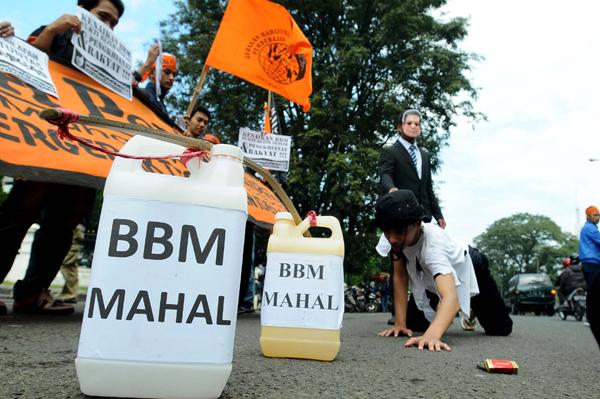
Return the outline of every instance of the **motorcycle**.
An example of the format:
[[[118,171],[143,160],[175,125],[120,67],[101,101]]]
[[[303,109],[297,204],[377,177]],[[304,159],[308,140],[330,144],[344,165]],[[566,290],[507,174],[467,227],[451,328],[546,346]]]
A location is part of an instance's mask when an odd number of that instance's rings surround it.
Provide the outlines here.
[[[365,310],[369,313],[374,313],[380,311],[382,306],[381,303],[381,296],[379,293],[375,293],[375,291],[371,289],[367,288],[365,291]]]
[[[576,318],[577,321],[581,321],[586,313],[586,293],[583,287],[579,287],[567,296],[567,300],[566,303],[559,306],[558,312],[560,316],[563,320],[566,320],[567,316],[571,315]]]
[[[357,309],[357,303],[354,296],[354,292],[352,288],[348,288],[350,289],[346,289],[344,294],[345,298],[345,312],[348,313],[352,313],[356,311]]]

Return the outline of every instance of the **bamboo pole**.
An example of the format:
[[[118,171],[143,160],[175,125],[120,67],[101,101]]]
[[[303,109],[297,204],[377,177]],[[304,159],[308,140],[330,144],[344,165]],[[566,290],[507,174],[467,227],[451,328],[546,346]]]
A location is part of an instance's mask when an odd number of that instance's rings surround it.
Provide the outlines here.
[[[208,66],[204,66],[202,70],[200,78],[195,90],[191,101],[188,107],[187,114],[188,117],[191,117],[191,114],[201,89],[204,83],[209,68]]]
[[[170,132],[150,128],[143,126],[115,121],[99,117],[84,115],[80,115],[79,122],[90,126],[107,128],[128,134],[139,135],[179,145],[192,149],[198,149],[204,151],[209,151],[214,144],[205,140],[197,139]],[[256,172],[267,181],[286,208],[292,215],[297,225],[303,221],[287,194],[270,173],[250,159],[244,157],[243,164]],[[60,110],[54,109],[44,109],[39,114],[40,117],[47,120],[54,120],[62,118],[63,114]]]

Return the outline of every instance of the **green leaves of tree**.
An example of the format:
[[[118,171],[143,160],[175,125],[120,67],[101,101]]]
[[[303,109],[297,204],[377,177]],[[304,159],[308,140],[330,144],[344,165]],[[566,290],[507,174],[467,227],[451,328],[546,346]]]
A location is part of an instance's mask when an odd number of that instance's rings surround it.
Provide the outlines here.
[[[484,116],[473,111],[472,102],[478,92],[464,74],[479,57],[460,50],[458,44],[467,35],[467,20],[463,18],[441,20],[433,17],[431,12],[447,3],[441,0],[306,0],[300,1],[282,0],[277,2],[289,11],[314,47],[312,108],[306,115],[298,106],[278,96],[276,101],[285,134],[293,137],[288,193],[302,216],[312,209],[319,214],[338,216],[346,233],[346,273],[358,273],[373,255],[377,237],[375,230],[368,225],[374,214],[373,204],[380,193],[378,162],[382,146],[391,144],[398,136],[396,123],[400,109],[419,108],[425,116],[419,145],[430,151],[434,171],[440,167],[439,151],[447,143],[456,115],[463,114],[475,122]],[[180,77],[167,101],[182,114],[186,110],[226,6],[225,1],[176,1],[179,11],[162,24],[162,48],[178,57]],[[262,124],[266,91],[227,74],[211,69],[199,100],[213,112],[210,129],[228,143],[236,143],[239,127],[247,127],[259,130]]]
[[[488,257],[492,274],[500,285],[506,287],[508,281],[513,275],[521,273],[537,273],[539,259],[540,272],[548,274],[554,280],[563,260],[571,254],[578,252],[578,239],[570,233],[562,231],[559,226],[548,217],[540,215],[532,215],[528,213],[519,213],[509,217],[500,219],[495,222],[483,233],[474,239],[474,245]]]

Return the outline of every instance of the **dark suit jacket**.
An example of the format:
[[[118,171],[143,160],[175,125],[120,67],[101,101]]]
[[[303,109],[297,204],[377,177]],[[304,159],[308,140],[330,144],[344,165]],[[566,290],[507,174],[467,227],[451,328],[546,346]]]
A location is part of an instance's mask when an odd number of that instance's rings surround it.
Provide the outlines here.
[[[416,168],[409,153],[399,140],[397,143],[389,147],[383,149],[380,160],[380,179],[384,194],[388,193],[391,188],[406,189],[413,191],[416,197],[423,206],[427,215],[433,216],[437,220],[444,219],[436,197],[433,191],[432,184],[429,154],[418,146],[422,159],[422,177],[420,180]]]

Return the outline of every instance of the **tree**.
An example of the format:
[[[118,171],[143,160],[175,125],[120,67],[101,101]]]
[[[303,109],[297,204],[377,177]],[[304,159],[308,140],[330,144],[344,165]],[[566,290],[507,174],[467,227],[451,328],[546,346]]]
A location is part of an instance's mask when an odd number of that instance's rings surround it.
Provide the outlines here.
[[[563,260],[571,254],[578,252],[578,239],[570,233],[562,231],[559,226],[547,216],[519,213],[509,217],[500,219],[487,228],[485,232],[474,239],[474,245],[482,251],[488,258],[492,274],[501,287],[506,287],[509,279],[520,273],[537,273],[539,264],[539,272],[548,274],[554,282]]]
[[[360,273],[373,254],[377,238],[376,230],[368,225],[374,214],[374,202],[380,194],[378,163],[382,147],[398,137],[396,122],[400,109],[419,108],[424,116],[422,134],[418,144],[430,151],[434,171],[440,167],[439,151],[447,143],[454,118],[460,114],[476,121],[484,116],[473,111],[471,100],[476,99],[477,91],[464,74],[479,57],[458,49],[458,44],[467,34],[467,20],[461,17],[443,21],[433,17],[431,12],[445,4],[446,0],[350,0],[344,1],[320,0],[278,1],[290,12],[314,48],[312,108],[304,114],[299,106],[278,96],[277,101],[285,134],[293,138],[288,194],[302,216],[313,209],[319,214],[336,216],[342,223],[346,245],[345,269],[347,273]],[[189,0],[176,2],[177,12],[161,23],[161,38],[164,49],[178,57],[180,78],[172,95],[167,98],[171,106],[182,112],[186,109],[224,12],[226,1]],[[212,70],[208,75],[199,100],[212,110],[211,130],[228,143],[236,143],[239,127],[260,128],[266,91],[231,75]]]

